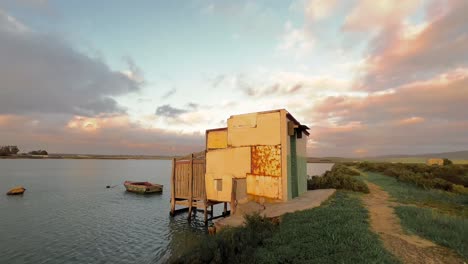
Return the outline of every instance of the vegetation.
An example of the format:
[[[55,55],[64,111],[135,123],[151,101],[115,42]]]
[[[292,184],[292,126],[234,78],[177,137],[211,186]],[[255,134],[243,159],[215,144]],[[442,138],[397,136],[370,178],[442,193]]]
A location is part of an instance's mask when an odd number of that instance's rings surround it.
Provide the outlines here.
[[[410,183],[398,181],[396,178],[382,175],[382,174],[369,172],[365,174],[367,180],[382,187],[386,191],[399,203],[409,204],[413,204],[424,207],[429,207],[441,212],[468,217],[468,210],[465,205],[468,205],[468,195],[464,195],[433,189],[426,189],[420,188]]]
[[[443,164],[444,166],[451,165],[454,163],[450,160],[446,158],[443,159]]]
[[[468,220],[465,218],[438,213],[431,209],[427,208],[420,208],[413,206],[396,206],[396,212],[400,219],[402,224],[408,232],[427,238],[439,244],[453,249],[463,257],[468,259]]]
[[[377,235],[369,230],[368,214],[356,194],[344,191],[338,191],[335,197],[318,208],[285,215],[278,226],[259,216],[251,216],[247,218],[247,223],[245,227],[231,228],[223,230],[215,236],[207,237],[197,246],[181,258],[173,263],[398,263],[399,261],[384,249],[382,244]]]
[[[34,155],[48,155],[48,152],[44,150],[39,150],[35,151],[32,151],[27,154]]]
[[[410,183],[425,189],[439,189],[447,191],[468,194],[468,170],[468,166],[464,165],[451,165],[449,164],[445,166],[430,166],[423,164],[384,163],[373,163],[363,162],[355,164],[358,168],[367,171],[378,172],[395,178],[399,181]]]
[[[335,164],[330,171],[327,171],[322,177],[314,176],[308,180],[307,184],[309,190],[318,189],[330,188],[350,190],[365,193],[369,193],[369,190],[367,186],[363,181],[358,178],[354,177],[355,176],[360,175],[360,173],[341,164]]]
[[[397,202],[410,205],[400,205],[395,208],[396,213],[400,219],[402,226],[406,232],[412,233],[433,241],[438,244],[452,249],[465,258],[468,258],[468,211],[466,207],[468,204],[468,195],[458,193],[462,191],[453,190],[453,192],[431,188],[421,188],[420,185],[412,181],[404,180],[405,178],[395,174],[395,169],[389,174],[389,168],[401,168],[402,164],[367,164],[359,166],[372,170],[379,170],[390,176],[387,176],[373,172],[365,173],[367,180],[381,187],[391,195]],[[408,170],[420,177],[420,175],[437,176],[451,176],[444,179],[455,181],[462,183],[465,179],[467,167],[449,165],[442,167],[438,166],[414,165],[407,165],[399,172],[408,173]],[[462,185],[452,184],[454,189],[460,186],[463,190],[467,189]]]
[[[224,229],[214,236],[208,236],[201,239],[199,243],[183,256],[178,259],[173,261],[173,263],[251,263],[257,247],[262,246],[266,239],[272,237],[274,232],[278,227],[269,220],[258,215],[247,215],[245,219],[246,224],[242,227],[234,227]]]
[[[15,155],[19,152],[19,148],[16,146],[0,146],[0,156],[4,156]]]

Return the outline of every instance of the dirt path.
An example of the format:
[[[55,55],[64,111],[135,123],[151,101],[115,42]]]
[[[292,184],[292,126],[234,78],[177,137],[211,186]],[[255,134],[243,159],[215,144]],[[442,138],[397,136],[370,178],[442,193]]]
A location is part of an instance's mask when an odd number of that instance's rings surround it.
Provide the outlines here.
[[[428,240],[422,238],[418,236],[405,234],[400,224],[399,219],[394,212],[393,206],[396,205],[389,200],[390,196],[377,185],[367,182],[370,192],[363,200],[369,211],[371,228],[380,236],[383,241],[385,247],[392,253],[405,263],[464,263],[460,257],[450,250],[444,247],[439,246]]]

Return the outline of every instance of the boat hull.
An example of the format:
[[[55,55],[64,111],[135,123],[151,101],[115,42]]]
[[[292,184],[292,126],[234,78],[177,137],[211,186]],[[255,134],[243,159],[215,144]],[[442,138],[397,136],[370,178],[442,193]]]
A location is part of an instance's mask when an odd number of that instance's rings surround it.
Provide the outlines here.
[[[16,186],[18,187],[15,187],[11,189],[7,192],[7,195],[20,195],[24,193],[26,189],[25,188],[21,186]]]
[[[127,181],[123,184],[128,192],[138,193],[143,194],[158,193],[162,192],[163,188],[163,185],[148,183],[150,182],[131,182]]]

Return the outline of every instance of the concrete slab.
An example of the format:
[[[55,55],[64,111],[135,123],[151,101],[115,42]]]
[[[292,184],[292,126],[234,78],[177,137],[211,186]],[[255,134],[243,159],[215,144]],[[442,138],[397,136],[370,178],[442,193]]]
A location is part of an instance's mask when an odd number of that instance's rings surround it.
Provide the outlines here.
[[[257,212],[257,213],[268,218],[275,218],[285,214],[314,208],[319,206],[331,196],[335,193],[336,189],[321,189],[315,190],[308,191],[302,195],[287,202],[281,203],[266,203],[262,205],[252,201],[237,206],[236,214],[225,218],[218,219],[214,222],[215,226],[218,231],[224,227],[229,226],[233,227],[243,225],[244,223],[244,215],[252,214]]]

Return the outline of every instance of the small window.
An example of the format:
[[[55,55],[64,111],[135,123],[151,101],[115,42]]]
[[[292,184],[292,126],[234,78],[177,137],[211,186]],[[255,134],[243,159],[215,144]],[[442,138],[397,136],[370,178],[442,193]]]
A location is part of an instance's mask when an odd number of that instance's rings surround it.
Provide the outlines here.
[[[222,191],[222,179],[216,179],[215,182],[215,187],[216,191]]]

